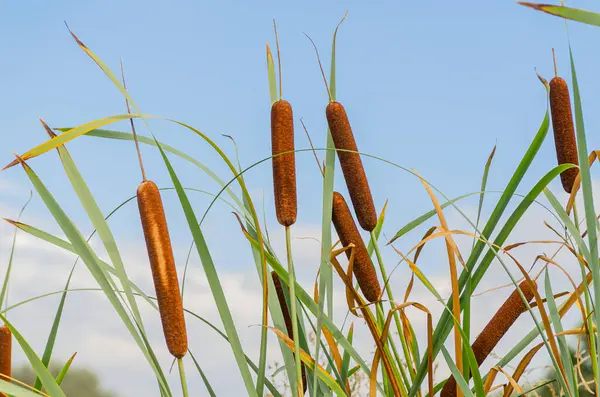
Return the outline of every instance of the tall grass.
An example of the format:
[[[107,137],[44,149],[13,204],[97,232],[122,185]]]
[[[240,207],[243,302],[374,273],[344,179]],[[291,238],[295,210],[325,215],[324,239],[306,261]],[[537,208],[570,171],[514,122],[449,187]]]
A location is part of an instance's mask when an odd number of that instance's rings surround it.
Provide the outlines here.
[[[321,67],[330,101],[322,104],[328,124],[325,148],[295,148],[292,107],[281,99],[281,66],[278,91],[275,61],[267,44],[267,71],[273,122],[273,154],[244,168],[208,134],[183,122],[163,118],[207,145],[226,166],[227,172],[220,174],[183,151],[158,140],[151,127],[152,120],[162,118],[142,113],[126,88],[106,64],[71,31],[73,39],[124,96],[130,113],[105,117],[74,127],[52,129],[43,123],[51,138],[20,155],[5,168],[19,166],[65,236],[60,237],[18,220],[7,220],[19,230],[78,256],[94,280],[144,358],[162,397],[176,395],[165,373],[168,363],[157,359],[137,304],[141,299],[163,316],[164,332],[174,327],[185,336],[185,324],[200,321],[214,331],[214,338],[227,340],[236,366],[226,375],[239,378],[248,396],[283,396],[285,392],[276,388],[267,364],[267,338],[277,338],[283,360],[282,373],[292,396],[348,396],[353,395],[423,397],[441,393],[445,396],[525,395],[529,392],[522,377],[537,355],[545,354],[556,375],[537,389],[551,383],[560,396],[580,396],[579,364],[571,353],[572,338],[586,338],[594,380],[591,390],[599,390],[600,340],[597,336],[600,312],[593,309],[600,300],[600,265],[598,257],[598,222],[594,206],[590,169],[600,154],[587,148],[582,105],[574,58],[570,52],[571,81],[542,82],[552,108],[544,113],[538,130],[528,132],[531,143],[494,205],[491,215],[485,220],[481,208],[496,196],[485,190],[493,152],[483,170],[481,189],[452,199],[415,171],[358,150],[346,111],[336,99],[336,41],[339,24],[333,34],[329,80]],[[172,184],[168,189],[176,193],[223,327],[219,328],[184,306],[185,321],[178,310],[175,317],[163,314],[165,304],[181,301],[177,275],[169,267],[171,288],[166,292],[156,287],[157,298],[142,290],[130,278],[107,219],[134,199],[130,197],[109,214],[103,213],[64,144],[86,135],[98,139],[132,141],[159,152]],[[57,379],[47,370],[60,329],[66,296],[80,290],[70,288],[71,272],[63,290],[5,306],[12,266],[11,256],[2,289],[0,318],[36,373],[37,380],[33,388],[10,381],[10,368],[1,367],[0,392],[14,396],[64,396],[59,384],[73,361],[69,360]],[[217,200],[225,202],[236,214],[240,226],[230,232],[242,234],[251,250],[262,294],[261,327],[258,358],[250,356],[239,335],[240,324],[236,322],[205,234],[211,232],[202,222]],[[322,174],[320,262],[314,286],[308,287],[297,282],[294,273],[290,226],[304,217],[296,212],[296,201],[307,199],[301,192],[296,196],[294,155],[309,154],[325,158]],[[376,166],[413,175],[429,196],[433,208],[404,225],[385,225],[385,206],[377,216],[361,157],[374,158]],[[65,173],[109,256],[104,262],[74,222],[27,161],[38,156],[48,156],[56,148]],[[540,254],[541,272],[530,275],[519,259],[518,247],[539,241],[505,245],[524,216],[533,204],[547,205],[565,233],[557,232],[557,240],[542,242],[556,247],[554,255]],[[7,311],[53,294],[62,296],[41,359],[7,318]],[[244,179],[264,162],[273,162],[277,218],[286,231],[285,247],[275,247],[261,221],[256,202]],[[474,326],[471,300],[494,262],[505,271],[515,289],[506,306],[493,305],[498,311],[483,332]],[[204,340],[196,344],[196,355],[181,338],[175,347],[167,334],[167,343],[178,360],[185,395],[215,394],[216,388],[203,368],[211,364],[200,353]],[[575,127],[576,155],[573,137],[569,135],[569,157],[558,154],[559,165],[545,164],[546,174],[530,187],[522,183],[548,135],[552,115],[554,134]],[[443,296],[419,265],[419,254],[438,238],[443,240],[451,289],[451,296]],[[204,209],[191,205],[189,195],[200,191],[183,186],[171,159],[177,158],[193,165],[216,183],[216,191],[200,193],[212,195],[211,204]],[[390,275],[393,264],[384,261],[383,250],[394,251],[410,270],[411,281],[401,301],[395,300]],[[523,3],[544,12],[600,26],[600,14],[563,7]],[[145,221],[150,257],[166,244],[166,224],[162,217],[158,228]],[[410,298],[415,283],[420,283],[444,309],[434,323],[432,308]],[[341,282],[350,321],[338,322],[333,303],[334,279]],[[183,366],[184,354],[201,377],[205,390],[187,390]],[[333,188],[337,155],[355,212]],[[489,353],[507,332],[522,339],[499,359]],[[396,249],[394,243],[400,239],[408,239],[419,226],[431,226],[406,253]],[[145,135],[110,129],[116,122],[141,120],[147,131]],[[548,269],[557,268],[569,279],[571,287],[566,293],[556,291]],[[354,347],[356,328],[364,328],[375,354],[364,356],[364,346]],[[579,265],[579,274],[571,274],[554,258],[561,250]],[[547,186],[561,177],[570,199],[561,203]],[[459,204],[470,196],[479,198],[476,220],[469,218]],[[450,208],[467,223],[469,230],[454,229],[445,215]],[[531,331],[511,327],[520,315],[531,317],[534,327]],[[452,375],[447,379],[436,379],[434,362],[445,363]],[[471,250],[465,256],[456,241],[459,236],[472,239]],[[368,381],[363,391],[352,390],[350,380],[361,376]],[[580,315],[581,328],[563,320],[570,310]],[[426,329],[416,329],[415,315],[426,316]],[[153,262],[154,271],[160,273],[160,263],[172,266],[170,257]],[[389,241],[380,240],[384,226],[395,233]],[[366,240],[355,225],[355,218],[369,236]],[[286,259],[278,258],[275,251],[286,248]],[[552,97],[558,86],[562,106]],[[574,121],[571,125],[570,91],[573,99]],[[480,366],[485,362],[493,365],[486,373]],[[180,285],[183,297],[186,281],[185,272]],[[332,223],[338,236],[332,235]]]

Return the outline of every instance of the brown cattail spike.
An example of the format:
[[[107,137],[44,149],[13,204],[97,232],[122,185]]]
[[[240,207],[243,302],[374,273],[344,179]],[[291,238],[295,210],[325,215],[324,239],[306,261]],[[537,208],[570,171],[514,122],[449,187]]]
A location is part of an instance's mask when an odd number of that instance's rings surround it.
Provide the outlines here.
[[[296,177],[294,147],[294,132],[292,108],[289,102],[284,100],[280,100],[273,103],[271,113],[272,154],[276,157],[272,158],[273,171],[274,191],[276,211],[277,218],[279,223],[284,226],[290,226],[295,223],[297,214]]]
[[[360,156],[357,152],[358,150],[346,112],[343,106],[338,102],[331,102],[326,109],[326,115],[328,123],[336,149],[341,149],[344,151],[338,151],[338,156],[353,206],[359,223],[364,230],[371,231],[376,227],[377,221],[377,217],[370,189]]]
[[[187,336],[183,308],[173,254],[165,215],[159,190],[153,181],[144,181],[139,186],[137,192],[138,204],[151,267],[163,329],[168,349],[175,358],[182,358],[187,352]]]
[[[550,82],[550,104],[558,164],[573,164],[578,165],[577,147],[570,100],[569,90],[565,80],[559,77],[554,77]],[[578,168],[572,168],[561,173],[561,180],[564,190],[570,194],[576,177],[578,174]]]
[[[5,381],[9,381],[11,376],[12,360],[12,335],[10,329],[4,324],[0,329],[0,375],[1,379]],[[0,393],[0,397],[6,397],[5,393]]]
[[[292,322],[290,314],[284,293],[283,286],[280,278],[275,271],[272,271],[271,274],[274,286],[282,312],[287,332],[289,338],[293,340]],[[306,375],[304,365],[302,367],[302,382],[305,393],[307,389]]]
[[[350,243],[354,244],[354,255],[353,272],[365,297],[371,302],[376,302],[379,298],[381,288],[371,259],[368,253],[362,238],[346,202],[342,195],[337,192],[333,192],[333,202],[332,221],[342,245],[346,248]],[[349,259],[352,251],[346,249],[346,253]]]
[[[516,321],[521,314],[527,311],[527,305],[524,303],[518,290],[515,290],[508,298],[488,323],[472,345],[471,347],[475,356],[478,366],[482,364],[498,343]],[[537,287],[534,280],[531,285],[527,279],[518,285],[528,303],[534,298],[534,291]],[[456,382],[453,376],[444,385],[440,397],[452,397],[456,396]]]

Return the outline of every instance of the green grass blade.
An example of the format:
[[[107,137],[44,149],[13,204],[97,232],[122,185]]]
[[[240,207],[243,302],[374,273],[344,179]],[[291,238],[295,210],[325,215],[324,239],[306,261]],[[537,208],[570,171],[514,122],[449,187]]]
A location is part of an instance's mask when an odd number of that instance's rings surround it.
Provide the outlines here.
[[[18,229],[15,229],[11,246],[11,250],[9,255],[9,259],[5,276],[0,294],[0,308],[5,307],[5,303],[7,302],[7,297],[8,285],[12,268],[13,261],[16,243],[17,233]],[[18,215],[17,220],[19,220],[30,202],[34,193],[31,191],[28,199],[21,209]]]
[[[463,393],[464,397],[475,397],[471,391],[467,383],[455,364],[452,357],[445,347],[442,344],[441,349],[442,353],[456,382],[460,388]]]
[[[561,6],[557,6],[548,4],[537,4],[525,2],[518,2],[521,4],[534,9],[545,12],[545,13],[556,16],[587,24],[595,26],[600,26],[600,14],[595,12],[579,9]]]
[[[418,227],[429,219],[436,215],[435,209],[433,209],[416,218],[408,223],[400,229],[388,243],[388,244],[392,243],[399,238]],[[481,195],[485,192],[479,191],[481,192],[474,192],[466,194],[445,202],[440,205],[442,209],[454,204],[462,199],[477,195]]]
[[[478,229],[479,224],[484,201],[486,188],[487,186],[487,182],[488,176],[492,161],[494,157],[496,149],[496,145],[494,147],[488,158],[488,159],[484,168],[484,172],[482,177],[481,186],[480,190],[481,192],[478,205],[477,217],[476,222],[476,229]]]
[[[380,235],[385,221],[385,215],[387,206],[387,202],[386,202],[378,218],[378,221],[374,230],[374,233],[377,240],[379,240]],[[375,249],[375,241],[371,238],[370,237],[369,242],[367,247],[367,251],[370,257],[371,256],[372,256]]]
[[[46,344],[42,358],[42,362],[44,366],[48,367],[52,356],[53,350],[58,333],[58,330],[64,307],[66,299],[67,293],[73,273],[75,269],[75,264],[71,270],[69,275],[57,309],[49,335]],[[36,377],[34,384],[34,389],[41,391],[42,385],[40,378]],[[56,381],[60,384],[60,382]]]
[[[13,223],[14,226],[33,236],[45,241],[60,248],[64,249],[73,253],[78,254],[78,252],[74,245],[73,245],[67,241],[61,239],[33,226],[21,223]],[[144,298],[151,306],[155,306],[154,302],[151,301],[136,284],[130,281],[131,287],[136,293]],[[103,271],[113,274],[115,274],[115,270],[107,263],[97,259],[97,264],[101,267]]]
[[[556,361],[561,360],[564,366],[567,379],[562,381],[568,385],[567,393],[571,395],[575,395],[578,389],[577,382],[574,376],[574,369],[568,344],[564,335],[560,335],[556,337],[558,342],[560,357],[556,357]],[[544,283],[547,305],[553,329],[555,334],[561,333],[564,331],[554,297],[554,293],[552,289],[548,268],[546,268],[545,271]],[[555,368],[556,376],[562,376],[559,368]]]
[[[12,397],[40,397],[40,394],[32,391],[16,384],[0,379],[0,392],[6,393]]]
[[[56,381],[58,385],[60,385],[66,376],[77,353],[74,353],[69,359],[61,369],[58,374],[56,378]]]
[[[351,356],[350,356],[349,352],[345,351],[344,352],[342,359],[342,364],[340,373],[341,379],[341,385],[345,385],[349,375],[348,374]],[[346,337],[347,340],[349,344],[352,344],[353,340],[353,327],[350,327],[350,328]]]
[[[278,91],[277,86],[276,73],[272,54],[267,43],[266,49],[267,57],[267,63],[268,81],[270,97],[271,105],[278,100]]]
[[[135,320],[139,327],[143,330],[143,321],[136,301],[133,294],[128,276],[116,242],[113,234],[101,210],[84,180],[67,149],[63,146],[58,146],[58,150],[62,164],[74,190],[101,240],[115,270],[116,275],[124,291]]]
[[[139,116],[134,115],[123,114],[103,118],[92,121],[73,128],[65,133],[58,135],[26,152],[21,157],[24,161],[48,152],[70,141],[91,131],[119,121],[132,119]],[[19,161],[15,160],[5,167],[6,168],[16,165]],[[142,116],[145,117],[151,118],[155,116],[147,115]]]
[[[225,185],[224,181],[208,167],[191,156],[171,146],[159,141],[164,151],[171,153],[191,163],[200,169],[212,178],[222,189]],[[101,129],[95,129],[86,134],[88,136],[109,139],[133,141],[133,133]],[[238,196],[229,188],[227,188],[226,192],[236,204],[240,213],[243,209],[243,205]],[[154,139],[144,136],[136,134],[138,142],[156,147],[156,143]],[[67,131],[72,128],[60,128],[59,131]]]
[[[211,397],[216,397],[216,395],[210,383],[205,375],[204,371],[201,368],[198,362],[195,357],[190,350],[189,353],[201,377],[205,386],[207,391]]]
[[[20,333],[16,329],[6,318],[4,315],[0,314],[0,318],[10,330],[14,339],[18,342],[23,352],[27,358],[37,376],[40,378],[46,392],[52,397],[66,397],[62,390],[60,388],[56,381]]]
[[[573,55],[570,43],[569,41],[569,51],[572,79],[574,102],[575,123],[577,139],[579,169],[581,178],[581,186],[584,204],[586,224],[587,228],[590,254],[590,261],[589,265],[593,276],[594,303],[600,304],[600,265],[598,257],[598,246],[597,223],[592,186],[591,176],[589,167],[588,152],[579,87]],[[600,326],[600,310],[595,310],[594,314],[597,326]],[[600,390],[600,377],[597,372],[595,375],[595,381],[596,390]],[[596,358],[596,371],[600,366],[600,354]],[[600,339],[598,337],[596,349],[600,352]]]
[[[216,305],[227,334],[229,338],[236,361],[249,396],[257,397],[257,393],[251,376],[246,363],[243,351],[231,313],[209,250],[192,207],[186,194],[177,176],[161,146],[157,143],[159,149],[177,192],[191,232],[194,238],[195,244],[200,258]]]

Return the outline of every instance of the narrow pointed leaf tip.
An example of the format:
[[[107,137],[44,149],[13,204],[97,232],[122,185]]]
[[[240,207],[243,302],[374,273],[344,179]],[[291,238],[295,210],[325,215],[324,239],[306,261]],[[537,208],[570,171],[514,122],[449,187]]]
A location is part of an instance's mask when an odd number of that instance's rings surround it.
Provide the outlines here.
[[[563,6],[547,4],[541,4],[526,2],[517,2],[524,6],[556,16],[587,24],[596,26],[600,26],[600,13],[598,13],[581,9],[567,7]]]

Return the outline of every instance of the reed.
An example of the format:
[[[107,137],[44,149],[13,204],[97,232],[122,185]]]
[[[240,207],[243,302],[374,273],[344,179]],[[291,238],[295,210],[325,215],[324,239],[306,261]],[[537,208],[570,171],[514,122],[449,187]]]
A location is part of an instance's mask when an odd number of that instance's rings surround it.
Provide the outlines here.
[[[295,168],[293,115],[291,103],[281,99],[273,103],[271,110],[271,125],[272,157],[274,191],[276,214],[279,223],[284,226],[290,226],[295,223],[297,214],[296,173]]]
[[[368,182],[355,140],[347,114],[342,104],[338,102],[330,102],[326,109],[326,116],[333,140],[337,150],[338,157],[350,196],[358,221],[362,228],[367,231],[372,231],[376,227],[377,221],[377,217],[373,200]]]
[[[280,278],[275,271],[272,271],[271,274],[274,286],[280,306],[284,320],[285,325],[288,336],[293,340],[293,331],[291,318],[288,306],[285,297],[283,288],[283,284]],[[306,392],[307,388],[305,368],[303,364],[302,369],[302,377],[303,391]]]
[[[155,183],[151,181],[144,181],[139,186],[137,192],[137,199],[153,277],[157,300],[165,338],[170,353],[177,358],[183,357],[187,351],[187,336],[183,308],[175,264],[165,214],[159,190]]]
[[[556,152],[559,165],[566,164],[573,164],[578,165],[578,155],[569,91],[566,81],[557,75],[550,81],[550,104]],[[575,180],[578,174],[578,169],[572,168],[561,173],[561,179],[562,185],[565,191],[570,194]],[[555,75],[556,73],[556,61],[555,63]]]
[[[354,244],[354,258],[353,271],[361,290],[366,298],[371,302],[375,302],[379,300],[381,289],[376,272],[363,240],[353,218],[349,208],[343,196],[337,192],[333,192],[333,200],[332,221],[342,245],[346,247],[351,244]],[[351,254],[348,249],[346,253],[349,259]]]
[[[515,289],[478,336],[471,347],[475,356],[478,367],[482,364],[502,338],[514,324],[521,314],[527,311],[527,306],[519,293],[518,289]],[[528,303],[534,298],[534,291],[537,287],[534,280],[531,285],[527,279],[519,284],[519,288]],[[440,397],[452,397],[456,396],[456,382],[454,377],[450,377],[442,389]]]
[[[12,335],[10,329],[4,324],[0,329],[0,373],[2,380],[6,381],[10,379],[11,375],[12,363]],[[6,397],[5,393],[0,393],[0,397]]]

